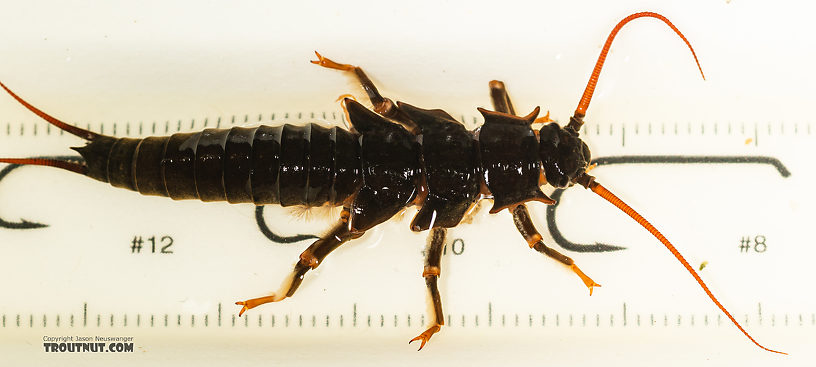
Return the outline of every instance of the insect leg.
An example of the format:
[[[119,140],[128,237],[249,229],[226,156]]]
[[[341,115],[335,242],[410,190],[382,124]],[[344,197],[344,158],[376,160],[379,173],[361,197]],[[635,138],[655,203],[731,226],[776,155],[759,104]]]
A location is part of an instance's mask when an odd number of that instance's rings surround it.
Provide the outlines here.
[[[504,84],[502,81],[494,80],[489,82],[490,91],[492,103],[495,111],[515,115],[515,111]],[[535,119],[533,123],[540,123],[555,122],[549,118],[549,112],[548,110],[545,116]]]
[[[582,272],[570,257],[566,256],[544,244],[541,236],[532,223],[528,210],[524,204],[519,204],[512,209],[514,222],[518,230],[527,241],[530,247],[570,267],[571,270],[577,274],[589,289],[591,295],[594,287],[600,287],[601,285],[596,283],[590,278]]]
[[[319,266],[326,256],[342,244],[352,239],[360,237],[363,233],[358,231],[351,231],[349,225],[349,211],[345,207],[341,215],[341,221],[326,235],[317,240],[302,253],[289,276],[285,279],[278,291],[268,296],[262,297],[236,302],[236,305],[241,305],[243,306],[239,314],[240,317],[245,311],[263,304],[271,302],[277,302],[292,296],[298,288],[302,282],[305,274],[310,270]]]
[[[441,257],[446,235],[446,228],[437,227],[431,230],[429,236],[429,242],[426,255],[426,263],[422,274],[425,279],[433,308],[434,320],[431,326],[418,336],[409,341],[409,344],[417,340],[421,340],[421,344],[418,350],[421,350],[429,339],[440,330],[441,326],[444,325],[444,318],[442,308],[442,303],[437,284],[437,280],[441,272]]]
[[[497,80],[493,80],[489,82],[490,93],[493,106],[495,111],[515,115],[515,111],[506,89],[504,83]]]
[[[400,110],[392,100],[381,95],[375,85],[360,67],[354,65],[338,63],[323,56],[316,51],[314,51],[319,60],[313,60],[310,62],[324,67],[353,73],[362,87],[368,95],[370,101],[373,105],[373,110],[379,114],[402,124],[410,130],[414,130],[416,125],[404,112]]]

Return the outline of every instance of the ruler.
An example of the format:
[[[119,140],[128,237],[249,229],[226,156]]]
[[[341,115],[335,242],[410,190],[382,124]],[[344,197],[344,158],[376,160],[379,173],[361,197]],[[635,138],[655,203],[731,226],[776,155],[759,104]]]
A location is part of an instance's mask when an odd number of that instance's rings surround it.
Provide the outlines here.
[[[671,34],[638,38],[630,34],[666,31],[656,24],[634,26],[619,39],[582,132],[599,164],[591,174],[656,225],[682,252],[728,309],[762,344],[791,353],[787,358],[759,351],[738,332],[659,243],[615,208],[580,187],[558,192],[559,206],[529,205],[545,241],[574,258],[585,272],[603,285],[591,297],[573,273],[528,248],[506,213],[479,212],[472,222],[449,231],[441,284],[447,326],[419,353],[405,343],[428,326],[422,266],[426,235],[408,230],[413,208],[335,251],[320,268],[310,273],[296,296],[281,303],[257,307],[239,319],[235,302],[275,291],[309,240],[280,244],[260,229],[256,207],[139,196],[63,171],[29,166],[0,173],[0,246],[4,265],[0,269],[0,351],[13,361],[50,360],[79,364],[95,359],[136,364],[173,360],[213,364],[245,360],[287,365],[364,364],[537,363],[590,365],[599,361],[644,364],[661,357],[669,364],[808,362],[816,325],[816,301],[807,289],[814,250],[807,242],[816,202],[811,189],[816,122],[790,111],[789,106],[813,96],[789,83],[778,95],[761,91],[769,85],[763,74],[736,86],[735,76],[756,64],[738,65],[717,48],[726,43],[706,25],[680,22],[695,12],[683,10],[671,16],[696,46],[710,81],[700,82],[687,53]],[[577,38],[556,39],[561,19],[542,31],[555,51],[535,51],[538,64],[501,57],[527,48],[513,41],[507,51],[485,52],[471,45],[446,52],[453,41],[387,48],[379,53],[345,38],[361,40],[369,33],[357,28],[330,42],[314,35],[348,23],[330,17],[311,23],[306,17],[276,18],[276,27],[317,23],[317,29],[292,43],[260,37],[237,45],[240,31],[231,31],[208,47],[197,47],[193,36],[169,32],[165,43],[116,23],[108,27],[118,46],[133,41],[127,50],[81,40],[84,36],[44,28],[50,44],[30,41],[44,36],[32,30],[10,45],[30,40],[27,57],[17,46],[0,68],[16,71],[3,81],[34,104],[73,123],[102,133],[133,137],[250,124],[309,123],[342,124],[342,113],[333,101],[340,93],[358,93],[343,75],[306,64],[313,48],[341,61],[362,64],[387,96],[428,108],[443,107],[472,128],[480,125],[472,106],[488,104],[486,81],[504,78],[520,111],[542,103],[563,120],[573,108],[604,35],[625,11],[619,9],[606,16],[590,15]],[[80,140],[49,127],[8,99],[0,96],[0,156],[68,156]],[[266,207],[261,214],[266,229],[277,235],[322,234],[337,218],[314,212],[302,215],[285,208]],[[133,338],[133,353],[46,353],[44,344],[67,337]],[[743,25],[720,7],[709,16],[726,16],[725,24]],[[793,62],[812,60],[810,51],[800,49]],[[607,22],[586,32],[585,27],[601,17]],[[416,59],[421,48],[440,57]],[[756,55],[745,63],[768,61],[769,55]],[[160,21],[151,32],[173,29]],[[137,21],[158,22],[137,11]],[[525,41],[542,43],[541,37],[523,36]],[[202,50],[221,47],[217,57]],[[763,9],[738,8],[752,15]]]

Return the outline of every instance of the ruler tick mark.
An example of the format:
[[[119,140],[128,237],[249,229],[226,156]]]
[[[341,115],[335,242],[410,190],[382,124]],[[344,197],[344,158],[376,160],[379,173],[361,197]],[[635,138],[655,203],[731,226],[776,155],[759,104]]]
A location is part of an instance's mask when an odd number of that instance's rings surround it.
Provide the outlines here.
[[[621,141],[622,147],[625,147],[625,125],[622,125],[621,128]]]
[[[491,327],[492,327],[492,302],[489,302],[488,305],[488,326]]]
[[[623,326],[627,326],[627,306],[625,302],[624,302],[622,307],[623,325]]]

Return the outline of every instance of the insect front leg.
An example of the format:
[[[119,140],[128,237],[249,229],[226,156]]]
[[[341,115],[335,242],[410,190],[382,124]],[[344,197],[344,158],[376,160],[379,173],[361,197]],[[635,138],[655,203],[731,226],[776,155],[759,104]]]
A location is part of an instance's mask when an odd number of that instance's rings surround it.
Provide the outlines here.
[[[437,227],[432,229],[429,234],[429,242],[426,255],[426,263],[422,275],[425,278],[426,286],[429,292],[430,299],[433,309],[433,322],[431,326],[418,336],[412,339],[409,344],[417,340],[421,340],[421,344],[418,350],[421,350],[429,339],[440,330],[441,326],[444,325],[444,318],[441,299],[438,288],[437,281],[441,273],[441,257],[446,235],[446,228]]]
[[[492,103],[495,111],[515,115],[515,110],[507,92],[505,85],[502,81],[493,80],[489,82],[489,85]],[[533,123],[541,123],[554,122],[549,117],[549,111],[547,111],[546,115],[538,118],[533,121]]]
[[[323,56],[316,51],[315,52],[318,59],[310,62],[327,68],[350,72],[354,74],[360,84],[367,94],[371,103],[373,104],[373,110],[382,116],[395,121],[401,124],[409,130],[413,131],[417,128],[416,124],[402,111],[398,107],[391,99],[382,96],[374,84],[360,67],[354,65],[338,63]]]
[[[515,111],[506,89],[505,84],[502,82],[497,80],[493,80],[489,82],[490,93],[493,106],[495,111],[515,115]]]
[[[524,204],[519,204],[513,208],[512,212],[515,225],[520,233],[527,241],[530,247],[566,265],[581,278],[584,283],[589,289],[591,295],[594,287],[600,287],[601,285],[596,283],[579,269],[572,259],[549,247],[544,244],[541,236],[532,223],[528,210]]]
[[[361,236],[365,232],[357,231],[351,231],[349,221],[350,211],[345,207],[342,213],[340,222],[326,235],[317,240],[304,251],[300,255],[299,260],[295,265],[293,270],[290,274],[283,282],[279,290],[269,296],[262,297],[236,302],[236,305],[243,306],[239,314],[240,317],[245,311],[266,303],[277,302],[292,296],[301,284],[306,273],[310,270],[315,268],[321,264],[327,255],[344,243]]]

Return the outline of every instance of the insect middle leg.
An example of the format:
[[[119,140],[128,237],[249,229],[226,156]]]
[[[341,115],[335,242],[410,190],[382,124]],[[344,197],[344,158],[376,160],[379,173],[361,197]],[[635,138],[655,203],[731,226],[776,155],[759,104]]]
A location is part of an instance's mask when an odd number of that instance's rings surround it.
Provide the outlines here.
[[[596,283],[592,279],[582,272],[570,257],[566,256],[544,244],[541,236],[534,226],[530,218],[529,212],[524,204],[520,204],[512,209],[514,222],[518,230],[527,241],[530,247],[562,263],[567,266],[580,277],[583,282],[589,289],[591,295],[594,287],[600,287],[601,285]]]
[[[300,255],[299,260],[295,265],[293,270],[290,274],[283,282],[279,290],[269,296],[262,297],[236,302],[236,305],[243,306],[239,314],[240,317],[245,311],[266,303],[277,302],[292,296],[301,284],[306,273],[320,265],[327,255],[344,243],[352,239],[360,237],[364,232],[350,230],[349,219],[349,210],[345,207],[342,213],[340,222],[326,235],[317,240],[304,251]]]
[[[425,279],[427,289],[428,289],[433,310],[434,317],[433,322],[430,327],[418,336],[412,339],[409,344],[417,340],[421,340],[421,344],[418,350],[421,350],[429,339],[440,330],[441,326],[444,325],[444,318],[441,299],[438,288],[437,280],[441,273],[441,256],[444,245],[446,234],[446,228],[434,228],[430,230],[429,239],[429,243],[426,255],[426,263],[422,274]]]
[[[361,68],[357,66],[348,64],[342,64],[329,59],[314,51],[318,59],[310,62],[327,68],[350,72],[354,74],[360,84],[367,94],[371,103],[373,104],[373,110],[383,116],[398,122],[410,130],[418,128],[412,120],[402,111],[397,106],[391,99],[382,96],[374,84]]]

